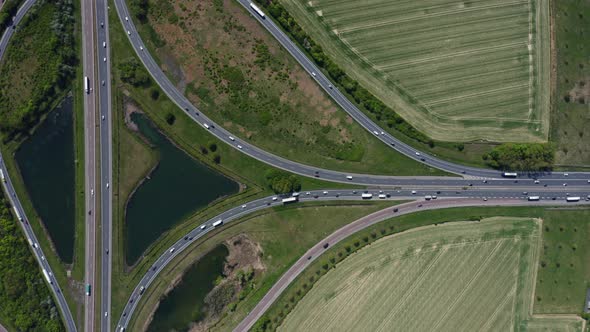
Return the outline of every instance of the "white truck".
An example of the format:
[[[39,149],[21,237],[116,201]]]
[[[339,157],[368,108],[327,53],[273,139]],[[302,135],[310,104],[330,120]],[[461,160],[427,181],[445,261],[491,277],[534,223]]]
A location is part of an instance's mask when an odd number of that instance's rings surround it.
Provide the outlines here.
[[[216,221],[212,224],[213,227],[217,227],[223,224],[223,222],[221,219]]]
[[[49,275],[49,274],[46,269],[43,268],[43,274],[45,278],[49,284],[52,284],[52,281]]]
[[[571,196],[573,197],[567,197],[566,200],[568,202],[576,202],[580,201],[580,197],[576,196]]]
[[[539,201],[540,199],[540,197],[538,196],[528,196],[528,201]]]
[[[517,173],[513,172],[505,172],[501,175],[504,177],[509,178],[515,178],[519,175]]]
[[[89,94],[90,90],[90,82],[88,76],[85,76],[84,82],[85,90],[86,94]]]
[[[18,220],[22,222],[23,220],[23,219],[18,210],[16,207],[13,207],[15,214]]]
[[[296,196],[292,196],[287,198],[282,199],[282,202],[283,204],[294,203],[298,201],[298,197]]]
[[[361,195],[362,199],[371,199],[373,196],[373,194],[369,193],[364,193]]]
[[[2,169],[0,169],[0,178],[2,182],[6,182],[6,179],[4,173]]]
[[[264,19],[265,18],[265,14],[264,13],[258,6],[251,2],[250,5],[251,8],[259,15]]]

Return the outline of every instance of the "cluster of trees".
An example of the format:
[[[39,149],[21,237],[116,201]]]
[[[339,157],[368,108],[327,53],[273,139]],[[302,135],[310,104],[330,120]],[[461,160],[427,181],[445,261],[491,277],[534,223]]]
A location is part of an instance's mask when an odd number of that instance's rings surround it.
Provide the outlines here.
[[[2,10],[0,12],[0,34],[2,34],[7,27],[12,26],[13,21],[12,20],[16,14],[20,6],[25,0],[6,0],[2,6]]]
[[[55,305],[52,297],[42,277],[36,262],[16,222],[11,216],[10,208],[4,198],[0,196],[0,320],[6,325],[18,331],[46,331],[50,332],[65,331],[58,309]]]
[[[276,19],[286,32],[290,34],[302,47],[306,49],[316,64],[326,70],[331,78],[338,84],[342,86],[348,94],[352,96],[356,103],[363,107],[372,114],[377,120],[411,138],[434,147],[434,141],[415,129],[395,112],[384,104],[378,99],[352,79],[333,62],[324,52],[321,47],[317,44],[307,35],[278,1],[268,0],[258,0],[267,10],[270,15]]]
[[[121,80],[134,86],[139,87],[141,86],[146,87],[150,85],[151,83],[150,77],[143,67],[136,58],[130,57],[121,62],[118,67],[120,74]]]
[[[552,144],[527,144],[505,143],[496,147],[489,153],[484,155],[483,158],[489,166],[497,169],[506,170],[544,171],[550,170],[554,161],[554,148]]]
[[[142,23],[146,23],[148,19],[149,1],[147,0],[131,0],[130,2],[131,12],[135,13],[136,18]]]
[[[73,30],[75,25],[72,0],[60,0],[52,2],[48,2],[31,10],[21,24],[22,30],[14,36],[0,75],[0,108],[5,118],[0,125],[0,129],[9,139],[20,133],[26,133],[38,123],[41,116],[52,109],[56,101],[62,98],[71,87],[78,59]],[[35,69],[30,74],[33,80],[20,80],[16,83],[14,79],[22,70],[28,70],[20,66],[26,61],[35,65]],[[30,97],[26,101],[16,102],[8,96],[8,89],[29,90]],[[27,86],[29,81],[32,86]]]
[[[291,174],[287,172],[275,169],[270,169],[265,173],[265,177],[267,184],[275,193],[280,194],[293,192],[301,190],[301,184],[299,178],[295,175]]]

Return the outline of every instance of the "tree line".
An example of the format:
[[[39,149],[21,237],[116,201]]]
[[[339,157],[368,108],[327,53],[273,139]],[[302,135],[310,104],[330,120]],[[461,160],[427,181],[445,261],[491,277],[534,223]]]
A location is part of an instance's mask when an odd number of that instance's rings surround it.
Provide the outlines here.
[[[41,274],[40,270],[16,221],[11,214],[10,207],[0,191],[0,321],[10,329],[11,327],[18,331],[43,331],[50,332],[65,331],[59,311]]]

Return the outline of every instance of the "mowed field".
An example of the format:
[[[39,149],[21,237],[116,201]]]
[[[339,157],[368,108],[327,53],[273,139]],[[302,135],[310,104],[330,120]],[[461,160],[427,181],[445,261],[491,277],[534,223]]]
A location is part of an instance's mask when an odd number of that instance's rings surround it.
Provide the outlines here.
[[[537,219],[525,218],[493,218],[477,222],[463,222],[424,227],[378,240],[345,260],[321,278],[286,318],[278,330],[287,331],[349,330],[386,331],[420,331],[431,330],[442,331],[519,330],[528,325],[535,329],[541,329],[546,325],[552,329],[564,330],[581,328],[582,321],[560,317],[558,321],[532,318],[532,301],[539,251],[541,222]]]
[[[463,141],[481,139],[496,141],[543,141],[547,139],[549,126],[549,8],[547,0],[473,0],[469,1],[441,0],[412,1],[408,0],[280,0],[303,27],[344,70],[401,115],[415,127],[434,139],[446,141]]]

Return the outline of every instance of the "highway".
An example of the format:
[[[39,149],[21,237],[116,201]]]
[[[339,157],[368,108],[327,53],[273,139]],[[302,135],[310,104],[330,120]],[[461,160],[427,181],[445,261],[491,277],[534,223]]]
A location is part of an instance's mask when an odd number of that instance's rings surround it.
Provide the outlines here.
[[[452,205],[458,201],[467,206],[474,206],[499,205],[505,202],[515,205],[569,205],[590,204],[590,200],[585,199],[590,193],[590,189],[571,191],[570,197],[577,196],[581,197],[580,202],[567,203],[565,194],[560,191],[546,191],[530,192],[526,195],[509,190],[458,190],[419,190],[413,191],[408,189],[398,190],[344,190],[340,189],[336,190],[327,189],[299,193],[299,202],[314,201],[345,200],[362,200],[361,196],[364,192],[373,194],[372,200],[418,200],[416,207],[422,209],[429,209],[460,205]],[[228,210],[210,219],[192,230],[179,239],[171,246],[165,250],[143,277],[130,296],[117,325],[118,331],[122,328],[126,328],[142,295],[142,287],[146,290],[157,276],[174,257],[189,247],[192,243],[213,230],[213,223],[220,220],[225,225],[255,211],[282,205],[281,199],[286,196],[270,196],[246,203]],[[539,201],[528,201],[528,196],[539,195]],[[434,195],[438,198],[425,201],[426,195]],[[379,195],[385,195],[383,199]]]
[[[94,13],[93,11],[94,7],[88,2],[82,1],[81,11],[82,25],[82,37],[83,75],[89,79],[89,92],[84,91],[84,112],[85,172],[85,220],[85,283],[91,287],[90,294],[86,294],[84,301],[84,331],[93,331],[95,324],[95,306],[96,298],[93,292],[95,285],[96,236],[95,232],[96,226],[96,201],[94,193],[96,185],[96,98],[94,86],[96,86],[95,67]],[[81,93],[79,90],[75,93]]]
[[[22,228],[27,238],[27,242],[30,244],[35,257],[42,271],[47,271],[50,281],[49,288],[53,294],[55,300],[64,320],[64,324],[67,330],[72,332],[77,331],[75,323],[65,298],[49,264],[45,259],[45,255],[38,243],[39,243],[28,221],[28,219],[12,184],[8,171],[5,166],[2,156],[0,152],[0,168],[4,175],[4,181],[1,181],[3,189],[13,208],[22,217],[22,222],[17,221]],[[7,46],[16,29],[10,27],[5,30],[0,40],[0,59],[2,59]],[[19,9],[15,17],[14,24],[17,28],[20,22],[31,7],[35,4],[36,0],[27,0]]]
[[[356,184],[373,186],[378,185],[417,185],[423,182],[435,182],[440,185],[451,185],[464,184],[475,179],[495,179],[495,181],[512,182],[512,179],[502,179],[502,172],[495,170],[475,168],[452,163],[416,150],[392,136],[373,122],[344,96],[315,65],[299,49],[275,24],[267,15],[264,19],[253,11],[249,6],[249,2],[244,0],[238,0],[283,46],[336,102],[356,121],[367,130],[372,133],[377,133],[376,137],[389,147],[412,159],[438,169],[459,175],[465,178],[431,178],[386,176],[355,174],[326,170],[285,159],[260,149],[230,133],[203,114],[174,86],[160,68],[146,48],[134,25],[125,0],[115,0],[115,4],[120,20],[135,51],[150,74],[171,100],[175,103],[191,118],[202,126],[207,125],[211,134],[242,152],[267,164],[298,174],[310,177],[319,177],[326,180],[337,182],[348,182]],[[520,183],[540,179],[551,181],[571,181],[575,180],[586,181],[590,178],[590,173],[584,172],[549,172],[530,174],[521,172],[518,176]],[[235,141],[230,139],[229,136],[236,137]],[[347,180],[347,176],[352,176],[352,180]],[[243,149],[237,149],[239,144]]]
[[[108,5],[106,0],[95,0],[95,18],[97,35],[96,46],[98,59],[97,64],[98,79],[100,83],[98,87],[98,100],[100,120],[100,175],[101,235],[101,246],[100,250],[101,264],[101,309],[100,313],[101,321],[101,332],[110,332],[111,284],[111,272],[112,262],[110,253],[112,246],[112,124],[111,96],[110,53],[108,22]]]
[[[492,206],[513,206],[532,205],[533,202],[525,202],[519,199],[505,199],[489,200],[482,203],[481,201],[467,198],[448,199],[434,200],[426,202],[420,200],[407,203],[396,206],[397,210],[396,212],[391,208],[387,208],[361,218],[337,230],[319,242],[311,248],[292,265],[271,288],[252,310],[248,314],[233,331],[236,332],[247,332],[272,304],[302,272],[320,256],[323,252],[328,249],[323,247],[327,243],[329,248],[348,237],[372,225],[390,218],[421,211],[455,207]],[[537,201],[533,205],[551,205],[553,201]]]

